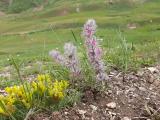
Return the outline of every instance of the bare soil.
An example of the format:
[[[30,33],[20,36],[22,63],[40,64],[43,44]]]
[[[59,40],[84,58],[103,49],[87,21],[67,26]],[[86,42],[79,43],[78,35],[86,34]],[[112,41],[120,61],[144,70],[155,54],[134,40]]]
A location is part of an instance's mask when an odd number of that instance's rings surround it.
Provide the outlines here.
[[[72,107],[63,109],[63,110],[56,112],[51,113],[53,114],[38,114],[36,115],[31,119],[36,120],[160,120],[160,66],[155,66],[157,67],[153,67],[141,69],[139,71],[126,74],[125,75],[120,72],[114,70],[109,74],[110,80],[106,83],[108,83],[108,89],[105,91],[101,93],[94,90],[88,89],[85,90],[81,103],[77,104]]]
[[[6,14],[4,12],[0,11],[0,17],[4,16]]]

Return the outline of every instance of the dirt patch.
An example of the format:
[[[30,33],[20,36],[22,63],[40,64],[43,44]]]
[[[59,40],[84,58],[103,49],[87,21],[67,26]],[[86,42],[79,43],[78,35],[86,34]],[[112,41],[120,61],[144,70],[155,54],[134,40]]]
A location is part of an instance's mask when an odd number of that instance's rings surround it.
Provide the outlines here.
[[[42,11],[44,8],[44,6],[43,5],[39,6],[38,6],[33,9],[33,13],[34,12]]]
[[[5,16],[5,13],[1,11],[0,12],[0,17],[3,16]]]
[[[58,16],[65,16],[69,14],[69,10],[65,8],[63,9],[58,11]]]
[[[138,25],[139,24],[133,23],[129,23],[128,25],[127,23],[127,28],[133,30],[131,29],[136,29]]]
[[[54,112],[43,119],[48,120],[160,120],[160,66],[155,67],[145,68],[136,72],[132,72],[125,75],[125,76],[120,72],[113,70],[110,74],[110,79],[108,82],[108,89],[102,93],[90,89],[86,89],[84,93],[84,97],[82,98],[82,102],[69,108],[66,108],[58,112]],[[33,118],[33,120],[37,120],[37,118]],[[43,120],[39,118],[38,120]]]
[[[6,67],[2,69],[4,70],[0,71],[0,78],[9,78],[11,75],[11,69],[13,69],[9,66]]]

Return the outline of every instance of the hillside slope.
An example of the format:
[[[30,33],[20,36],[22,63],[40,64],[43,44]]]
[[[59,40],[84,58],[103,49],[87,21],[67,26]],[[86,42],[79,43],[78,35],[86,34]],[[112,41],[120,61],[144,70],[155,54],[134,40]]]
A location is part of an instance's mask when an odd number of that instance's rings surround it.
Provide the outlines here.
[[[97,0],[99,1],[90,0],[86,1],[82,0],[66,0],[68,1],[64,0],[0,0],[0,10],[1,10],[11,13],[19,13],[25,11],[29,9],[33,9],[37,7],[42,6],[46,8],[53,7],[51,8],[58,6],[69,4],[71,5],[72,4],[76,4],[77,6],[81,4],[86,5],[84,4],[91,3],[96,3],[103,2],[105,4],[109,3],[110,4],[118,3],[129,4],[137,4],[142,3],[148,0]]]
[[[1,27],[0,29],[0,33],[21,32],[43,30],[50,29],[50,26],[52,26],[60,28],[76,27],[81,26],[84,21],[88,18],[90,18],[94,17],[99,23],[102,26],[107,25],[105,26],[115,27],[122,26],[128,24],[128,21],[134,22],[138,22],[139,24],[143,24],[147,23],[144,21],[150,21],[151,19],[155,19],[156,24],[157,23],[159,19],[159,11],[160,1],[158,0],[151,0],[143,3],[139,2],[130,2],[133,0],[121,0],[117,2],[110,2],[102,0],[94,1],[96,0],[87,0],[89,1],[81,0],[68,0],[70,1],[60,0],[55,1],[50,0],[51,3],[43,7],[37,11],[37,9],[30,9],[20,14],[12,15],[7,16],[0,19],[0,23]]]
[[[37,10],[34,8],[29,9],[18,14],[10,14],[0,18],[0,58],[4,58],[1,60],[5,60],[5,56],[6,57],[11,54],[21,54],[21,57],[27,57],[31,58],[40,55],[42,51],[47,54],[50,49],[58,47],[64,44],[64,42],[73,40],[73,38],[71,30],[75,32],[76,36],[80,39],[81,29],[85,21],[91,18],[95,19],[98,25],[98,33],[104,40],[103,44],[110,52],[108,54],[116,64],[120,64],[122,61],[116,60],[119,59],[119,54],[120,42],[119,44],[120,39],[118,36],[118,31],[120,30],[126,38],[129,45],[132,44],[136,46],[136,50],[134,54],[140,62],[138,64],[146,63],[144,64],[153,63],[154,61],[158,61],[159,57],[160,45],[160,36],[159,32],[160,28],[160,0],[146,0],[140,3],[139,0],[121,0],[116,0],[116,2],[109,2],[105,0],[66,0],[60,0],[52,1],[52,3],[46,5]],[[143,44],[149,47],[142,46]]]

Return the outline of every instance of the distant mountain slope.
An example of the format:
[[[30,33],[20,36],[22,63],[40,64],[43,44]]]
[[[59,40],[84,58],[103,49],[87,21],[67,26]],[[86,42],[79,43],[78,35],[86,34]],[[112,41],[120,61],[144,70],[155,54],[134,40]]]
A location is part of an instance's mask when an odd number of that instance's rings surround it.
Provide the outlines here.
[[[6,11],[12,13],[19,13],[28,9],[38,6],[42,4],[45,4],[46,1],[49,1],[47,0],[0,0],[0,7],[1,9],[0,10]]]
[[[75,5],[75,3],[78,7],[79,4],[83,4],[84,5],[88,3],[96,3],[103,2],[105,4],[113,4],[117,3],[130,4],[130,5],[138,3],[142,3],[146,1],[155,1],[153,0],[0,0],[0,10],[3,11],[1,10],[11,13],[19,13],[26,10],[36,8],[42,6],[46,8],[61,6],[70,4],[71,6],[72,4]]]
[[[4,11],[8,9],[8,6],[10,2],[10,0],[0,0],[0,11]]]
[[[30,33],[39,31],[43,31],[52,30],[51,27],[58,28],[74,28],[82,26],[82,25],[88,18],[92,18],[96,19],[96,20],[101,27],[114,28],[124,27],[124,28],[129,24],[135,23],[139,26],[148,25],[148,21],[154,21],[155,26],[158,27],[160,18],[159,13],[160,15],[159,7],[160,9],[160,0],[45,0],[44,3],[38,4],[32,8],[28,8],[28,9],[18,14],[5,15],[5,17],[0,17],[0,34],[16,34],[20,32],[21,33]],[[5,0],[0,0],[2,4],[3,2],[4,4]]]

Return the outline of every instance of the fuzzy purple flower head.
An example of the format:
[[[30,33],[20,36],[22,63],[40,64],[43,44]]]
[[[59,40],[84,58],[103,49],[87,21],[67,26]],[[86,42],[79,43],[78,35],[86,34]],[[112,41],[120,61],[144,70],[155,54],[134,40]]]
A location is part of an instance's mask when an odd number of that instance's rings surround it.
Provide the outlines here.
[[[104,71],[106,71],[106,67],[102,59],[103,52],[102,49],[99,44],[99,40],[95,35],[96,30],[97,26],[95,20],[91,19],[89,20],[88,20],[84,26],[83,30],[83,34],[85,39],[86,48],[88,56],[88,58],[91,64],[95,71],[96,75],[96,79],[99,80],[107,80],[107,73]]]
[[[79,62],[77,54],[77,50],[76,46],[75,46],[71,43],[66,43],[64,46],[64,54],[67,60],[67,64],[66,64],[68,68],[69,68],[71,72],[77,75],[80,74],[80,69]]]
[[[64,54],[62,55],[59,51],[53,50],[49,52],[49,54],[55,61],[63,66],[67,67],[71,72],[71,73],[75,75],[79,75],[80,73],[80,69],[81,71],[80,67],[79,62],[77,55],[77,50],[76,46],[75,46],[71,43],[65,43],[64,48]]]
[[[77,48],[71,43],[65,43],[64,48],[64,55],[66,55],[68,57],[76,56],[77,52]]]
[[[89,19],[84,26],[83,30],[83,34],[86,38],[90,38],[91,37],[95,34],[97,26],[95,20],[93,19]]]

